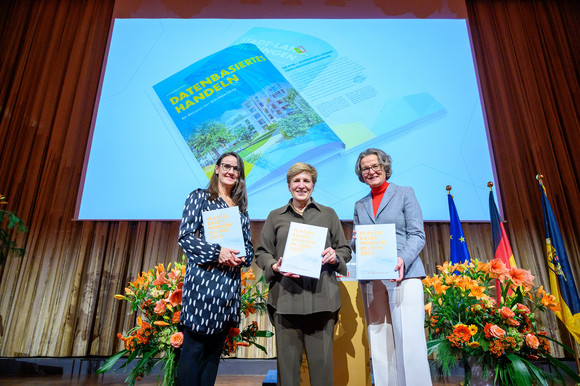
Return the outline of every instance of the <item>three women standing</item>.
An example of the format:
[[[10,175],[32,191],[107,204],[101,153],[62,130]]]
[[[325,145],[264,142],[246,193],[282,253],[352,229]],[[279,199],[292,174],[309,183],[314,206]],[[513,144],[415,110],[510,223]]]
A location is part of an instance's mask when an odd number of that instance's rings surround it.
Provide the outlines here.
[[[315,202],[311,197],[317,178],[316,168],[304,163],[297,163],[287,171],[287,184],[292,197],[287,204],[270,212],[262,230],[260,244],[256,252],[256,262],[264,271],[266,280],[269,285],[268,308],[270,319],[276,330],[278,385],[299,385],[302,351],[306,353],[312,385],[333,385],[333,345],[334,329],[341,304],[336,273],[347,275],[346,264],[352,256],[340,222],[334,210]],[[254,252],[250,239],[250,221],[247,215],[247,199],[243,161],[236,153],[226,153],[218,159],[208,189],[198,189],[191,193],[186,201],[178,242],[189,259],[183,290],[183,307],[181,322],[185,326],[183,347],[178,368],[178,384],[210,385],[215,383],[220,355],[230,327],[239,323],[240,265],[251,265]],[[359,179],[371,188],[371,193],[355,204],[354,225],[394,223],[396,227],[399,278],[395,281],[377,280],[361,282],[361,286],[370,342],[375,385],[431,385],[424,331],[424,304],[421,278],[425,277],[425,270],[419,256],[425,242],[421,209],[412,189],[386,182],[391,175],[391,158],[379,149],[368,149],[359,155],[355,169]],[[320,279],[315,279],[281,271],[284,250],[291,221],[328,228],[325,248],[322,252]],[[245,246],[244,253],[205,241],[201,211],[224,208],[239,206]]]

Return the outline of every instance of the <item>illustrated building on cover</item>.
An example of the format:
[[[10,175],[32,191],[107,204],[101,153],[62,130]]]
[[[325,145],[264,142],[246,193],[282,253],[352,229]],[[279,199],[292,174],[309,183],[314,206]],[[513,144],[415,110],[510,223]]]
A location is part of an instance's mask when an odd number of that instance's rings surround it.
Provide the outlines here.
[[[267,184],[285,174],[287,167],[298,160],[306,162],[319,160],[322,154],[332,155],[344,148],[344,144],[323,120],[254,44],[239,44],[220,51],[195,63],[153,86],[156,95],[164,108],[162,114],[168,127],[180,135],[173,135],[186,143],[193,165],[203,169],[208,177],[218,157],[228,151],[237,151],[246,162],[247,185]]]

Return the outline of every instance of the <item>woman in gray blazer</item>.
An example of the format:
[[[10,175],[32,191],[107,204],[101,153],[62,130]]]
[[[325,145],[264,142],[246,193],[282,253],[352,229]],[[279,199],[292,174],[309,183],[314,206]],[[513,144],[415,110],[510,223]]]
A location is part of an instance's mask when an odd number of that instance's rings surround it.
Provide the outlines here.
[[[360,181],[370,186],[372,192],[355,203],[354,214],[354,225],[381,224],[395,224],[398,259],[395,269],[399,274],[398,280],[373,280],[360,282],[369,337],[375,385],[431,385],[424,329],[425,312],[422,280],[426,275],[419,254],[425,243],[425,236],[421,209],[412,188],[400,186],[387,182],[391,175],[391,157],[381,150],[372,148],[364,151],[359,155],[355,169]],[[351,245],[355,249],[354,239]],[[354,232],[353,239],[357,238]]]

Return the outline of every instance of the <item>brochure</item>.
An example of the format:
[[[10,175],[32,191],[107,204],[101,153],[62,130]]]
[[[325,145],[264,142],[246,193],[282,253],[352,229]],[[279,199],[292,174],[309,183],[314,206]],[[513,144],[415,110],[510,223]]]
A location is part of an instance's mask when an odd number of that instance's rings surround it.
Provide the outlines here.
[[[239,208],[237,206],[202,212],[204,231],[205,236],[207,241],[220,244],[221,246],[240,251],[236,256],[241,257],[246,255],[246,251],[241,224]]]
[[[356,225],[356,252],[357,260],[356,275],[358,280],[370,280],[397,279],[399,275],[394,269],[398,262],[396,242],[395,224],[376,224],[374,225]]]
[[[224,49],[193,64],[153,86],[154,93],[158,100],[155,104],[166,125],[176,141],[180,142],[180,148],[194,158],[189,164],[200,169],[209,177],[219,156],[225,152],[235,151],[244,159],[246,171],[246,185],[254,190],[265,187],[284,178],[287,168],[295,162],[301,161],[313,164],[344,150],[345,145],[323,120],[255,44],[239,44]]]
[[[318,279],[320,276],[322,261],[322,253],[325,248],[328,228],[299,223],[291,222],[285,247],[281,269],[284,272],[290,272],[302,276],[312,277]]]

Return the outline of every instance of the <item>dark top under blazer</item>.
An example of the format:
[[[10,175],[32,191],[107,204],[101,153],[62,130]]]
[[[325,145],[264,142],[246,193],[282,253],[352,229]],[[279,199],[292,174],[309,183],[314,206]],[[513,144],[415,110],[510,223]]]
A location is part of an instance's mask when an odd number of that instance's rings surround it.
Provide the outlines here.
[[[219,244],[205,241],[202,218],[202,212],[229,207],[220,196],[215,200],[208,199],[209,193],[204,189],[197,189],[190,194],[186,200],[179,235],[179,244],[187,256],[187,268],[183,286],[183,305],[181,317],[181,323],[195,332],[208,335],[221,331],[228,322],[239,323],[240,286],[240,267],[231,267],[218,264],[219,253],[221,248]],[[245,266],[250,266],[254,256],[254,250],[251,242],[250,227],[250,220],[247,213],[240,213],[242,229],[245,245]]]
[[[374,214],[371,193],[355,203],[354,215],[353,219],[354,225],[383,224],[395,224],[398,256],[404,260],[405,266],[404,278],[421,278],[426,276],[424,267],[419,255],[425,244],[425,237],[422,213],[419,203],[411,187],[399,186],[393,183],[389,183],[379,206],[376,217]],[[355,248],[354,239],[350,247]]]

